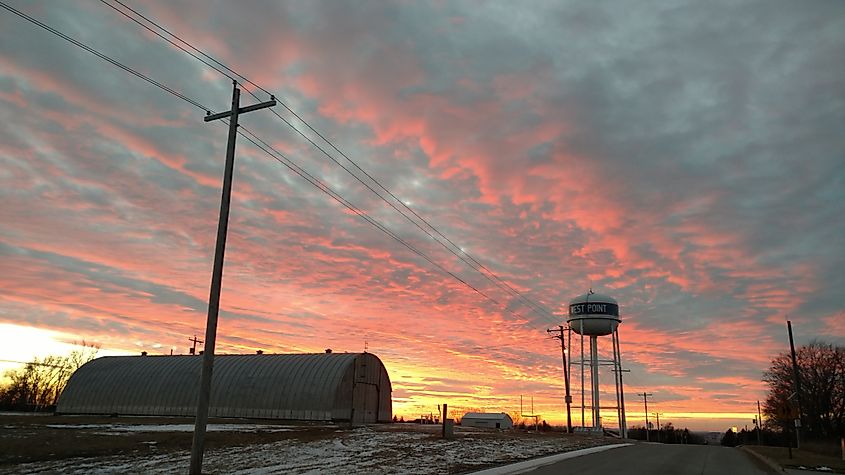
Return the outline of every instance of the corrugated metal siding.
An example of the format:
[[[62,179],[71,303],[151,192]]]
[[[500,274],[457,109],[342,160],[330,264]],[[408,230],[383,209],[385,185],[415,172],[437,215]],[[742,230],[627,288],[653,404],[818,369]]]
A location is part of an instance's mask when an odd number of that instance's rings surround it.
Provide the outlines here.
[[[391,385],[386,370],[380,360],[372,354],[327,354],[257,355],[215,355],[209,415],[213,417],[231,417],[312,420],[351,420],[354,386],[361,384],[371,384],[377,387],[376,394],[357,402],[366,407],[379,409],[361,422],[390,421],[392,417]],[[135,356],[129,357],[102,357],[89,362],[74,373],[58,403],[57,412],[71,414],[108,414],[194,416],[202,361],[200,356]],[[363,374],[356,379],[355,374],[360,368]]]

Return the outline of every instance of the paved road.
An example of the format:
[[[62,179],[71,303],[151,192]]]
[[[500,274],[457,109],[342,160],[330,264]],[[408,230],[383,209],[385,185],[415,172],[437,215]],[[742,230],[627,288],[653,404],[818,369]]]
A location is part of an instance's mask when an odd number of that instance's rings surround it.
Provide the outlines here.
[[[649,475],[653,474],[668,475],[762,475],[776,473],[757,459],[739,449],[716,446],[679,445],[638,443],[634,445],[566,460],[528,472],[529,475],[590,474]]]

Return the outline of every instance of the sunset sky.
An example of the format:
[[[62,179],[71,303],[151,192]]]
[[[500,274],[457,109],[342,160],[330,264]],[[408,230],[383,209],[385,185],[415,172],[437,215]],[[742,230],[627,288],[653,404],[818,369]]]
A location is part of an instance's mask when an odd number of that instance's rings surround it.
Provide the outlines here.
[[[642,391],[653,393],[648,409],[677,426],[718,430],[751,424],[757,400],[766,397],[761,375],[776,354],[788,350],[786,319],[793,321],[797,345],[816,339],[845,346],[845,2],[831,0],[787,1],[496,2],[454,1],[128,2],[131,6],[275,95],[337,147],[352,163],[282,106],[273,109],[324,150],[326,155],[266,109],[245,114],[240,123],[417,251],[413,252],[297,175],[245,139],[239,137],[218,334],[217,353],[369,351],[383,359],[393,383],[394,412],[407,418],[435,412],[440,402],[460,410],[519,411],[520,395],[553,424],[565,421],[560,346],[545,331],[564,322],[569,300],[591,289],[618,299],[629,425],[642,425]],[[105,354],[186,354],[190,337],[204,334],[226,141],[226,125],[202,122],[205,112],[0,8],[0,359],[14,362],[60,351],[83,339],[98,344]],[[99,1],[3,1],[217,112],[230,108],[232,82]],[[268,95],[246,83],[242,105],[269,100]],[[612,373],[602,374],[603,401],[612,402]],[[0,371],[17,365],[0,361]]]

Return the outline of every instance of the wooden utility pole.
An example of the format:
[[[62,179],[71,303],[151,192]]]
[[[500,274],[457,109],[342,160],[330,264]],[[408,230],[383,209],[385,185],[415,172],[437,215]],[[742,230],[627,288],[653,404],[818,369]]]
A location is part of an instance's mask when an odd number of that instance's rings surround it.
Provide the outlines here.
[[[195,334],[193,338],[189,338],[188,341],[192,342],[193,344],[190,350],[190,354],[192,355],[196,354],[196,347],[197,343],[203,343],[203,340],[198,340]]]
[[[651,396],[654,394],[650,393],[643,392],[643,393],[637,395],[644,397],[643,398],[644,402],[645,420],[646,440],[649,441],[649,429],[648,414],[647,397]]]
[[[204,441],[207,425],[215,345],[225,248],[231,197],[232,178],[234,169],[234,160],[239,114],[262,109],[276,105],[276,101],[274,97],[269,101],[240,108],[240,90],[236,81],[233,85],[232,107],[230,111],[214,114],[206,114],[205,122],[225,118],[229,118],[229,127],[223,184],[209,302],[203,359],[192,447],[189,474],[194,475],[201,475],[204,450]]]
[[[787,320],[788,332],[792,364],[793,368],[794,386],[795,390],[794,394],[797,406],[798,418],[788,422],[791,424],[795,424],[796,449],[800,449],[800,434],[802,430],[801,423],[801,416],[802,412],[801,403],[801,383],[799,369],[797,362],[793,338],[793,334],[792,330],[791,321]]]
[[[571,412],[571,407],[572,397],[570,393],[570,380],[567,362],[566,359],[566,347],[564,337],[564,332],[567,330],[561,325],[559,325],[557,330],[546,329],[548,333],[557,333],[553,338],[559,339],[561,343],[561,347],[563,367],[565,386],[565,401],[567,416],[567,433],[572,433]]]
[[[657,441],[659,444],[660,440],[660,432],[661,428],[659,420],[659,416],[663,413],[655,412],[654,415],[655,415],[658,429],[657,430]]]

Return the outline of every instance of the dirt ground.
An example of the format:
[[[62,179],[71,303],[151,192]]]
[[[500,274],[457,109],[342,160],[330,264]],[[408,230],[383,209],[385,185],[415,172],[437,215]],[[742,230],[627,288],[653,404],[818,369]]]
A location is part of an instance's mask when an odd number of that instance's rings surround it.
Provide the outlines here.
[[[616,439],[595,436],[456,428],[455,439],[446,443],[440,439],[440,426],[412,424],[384,424],[353,428],[346,424],[313,424],[287,421],[226,419],[210,421],[206,441],[207,458],[218,473],[249,472],[250,466],[265,473],[307,473],[311,470],[330,472],[347,467],[346,473],[374,473],[367,464],[376,463],[390,472],[391,465],[401,473],[460,473],[548,454],[617,442]],[[193,418],[173,418],[106,417],[2,414],[0,418],[0,473],[37,472],[86,473],[85,467],[106,473],[119,473],[128,466],[139,473],[170,473],[191,449]],[[317,452],[312,460],[293,465],[272,460],[275,454],[286,450],[298,454],[310,451]],[[408,458],[416,453],[423,460],[435,461],[425,471]],[[330,453],[336,460],[326,460]],[[470,454],[475,460],[466,460]]]

